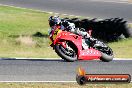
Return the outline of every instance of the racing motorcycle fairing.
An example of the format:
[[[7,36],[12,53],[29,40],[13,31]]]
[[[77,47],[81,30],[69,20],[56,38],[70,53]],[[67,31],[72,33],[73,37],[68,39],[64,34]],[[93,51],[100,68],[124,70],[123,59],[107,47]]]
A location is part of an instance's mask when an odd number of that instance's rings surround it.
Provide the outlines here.
[[[55,45],[57,43],[62,44],[62,41],[64,46],[64,41],[63,40],[72,42],[77,48],[78,49],[80,49],[81,51],[82,47],[82,43],[81,45],[82,40],[82,36],[77,35],[70,32],[65,31],[61,31],[56,37],[56,39],[55,39],[53,44]],[[80,53],[79,51],[78,54]]]
[[[72,43],[76,45],[74,46],[76,46],[78,50],[77,49],[78,53],[77,51],[78,55],[78,59],[81,60],[86,60],[99,59],[101,57],[101,53],[99,51],[92,48],[87,49],[83,49],[82,46],[82,36],[77,35],[70,32],[65,31],[61,31],[56,37],[56,39],[54,41],[54,45],[57,43],[61,44],[65,49],[66,47],[65,41],[64,43],[63,40],[72,42]]]
[[[84,60],[88,60],[99,59],[101,57],[101,53],[99,51],[92,48],[88,48],[90,49],[82,50],[80,52],[79,59]]]
[[[61,30],[59,26],[54,26],[56,27],[53,27],[49,33],[50,45],[60,57],[66,61],[68,61],[72,62],[78,60],[88,60],[99,59],[105,62],[107,62],[112,61],[114,56],[113,53],[112,49],[107,45],[102,42],[101,42],[97,40],[94,44],[94,42],[92,43],[82,38],[84,37],[81,36],[67,31]]]

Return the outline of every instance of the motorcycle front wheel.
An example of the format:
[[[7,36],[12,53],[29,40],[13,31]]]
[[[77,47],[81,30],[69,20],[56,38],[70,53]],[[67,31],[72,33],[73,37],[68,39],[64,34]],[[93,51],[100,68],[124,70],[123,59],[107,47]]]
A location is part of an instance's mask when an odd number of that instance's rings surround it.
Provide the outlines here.
[[[66,61],[71,62],[78,60],[77,59],[77,53],[75,49],[74,45],[67,43],[68,47],[67,49],[67,47],[65,48],[60,44],[56,44],[54,47],[55,51],[60,57]]]

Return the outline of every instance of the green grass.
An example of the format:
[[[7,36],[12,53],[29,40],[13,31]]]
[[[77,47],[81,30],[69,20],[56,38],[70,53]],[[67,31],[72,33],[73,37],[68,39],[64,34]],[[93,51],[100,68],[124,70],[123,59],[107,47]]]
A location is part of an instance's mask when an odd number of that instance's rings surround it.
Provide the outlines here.
[[[117,42],[109,43],[109,45],[113,50],[114,54],[116,58],[131,58],[132,56],[132,38],[128,38],[130,39],[121,40]]]
[[[26,9],[14,8],[15,7],[0,6],[0,45],[0,57],[30,57],[39,58],[58,57],[57,55],[48,44],[47,32],[49,28],[48,23],[48,19],[51,14],[50,14],[43,12],[35,11]],[[127,39],[119,42],[110,43],[109,45],[111,46],[114,51],[115,55],[115,57],[121,57],[119,58],[126,57],[131,58],[132,56],[132,41],[131,39]],[[38,37],[32,36],[39,31],[42,35],[45,35],[42,37]]]
[[[31,10],[21,9],[4,6],[0,6],[0,41],[1,39],[0,46],[0,57],[52,57],[56,56],[57,57],[56,53],[49,47],[48,42],[48,38],[46,37],[34,37],[33,35],[38,32],[42,33],[43,35],[47,36],[47,32],[49,27],[48,26],[48,18],[50,15],[46,13],[42,12],[33,11]],[[25,38],[25,41],[28,43],[23,43],[21,39],[20,40],[20,36]],[[32,44],[27,44],[31,42],[28,41],[35,42]],[[26,37],[28,38],[30,35],[30,39],[27,39],[26,38]]]
[[[49,16],[49,14],[38,12],[33,11],[29,10],[20,9],[3,6],[0,6],[0,26],[1,32],[6,33],[13,35],[19,35],[24,34],[22,35],[27,35],[37,32],[35,31],[39,31],[42,32],[47,33],[48,24],[48,20],[47,19]]]
[[[0,83],[0,88],[132,88],[132,83],[128,84],[104,84],[106,85],[102,84],[88,84],[81,86],[76,83]]]

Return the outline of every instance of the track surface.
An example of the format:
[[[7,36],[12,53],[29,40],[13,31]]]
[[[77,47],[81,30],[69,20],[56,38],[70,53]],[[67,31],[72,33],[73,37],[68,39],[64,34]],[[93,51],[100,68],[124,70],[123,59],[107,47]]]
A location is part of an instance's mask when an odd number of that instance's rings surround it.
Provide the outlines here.
[[[118,60],[110,62],[103,62],[95,60],[93,61],[81,61],[73,62],[67,63],[69,62],[65,62],[62,60],[47,60],[43,59],[37,60],[38,59],[33,60],[33,59],[28,60],[28,59],[21,60],[17,60],[3,59],[4,60],[0,60],[0,81],[75,81],[75,80],[77,69],[80,66],[85,69],[88,74],[92,73],[95,74],[100,74],[98,73],[107,74],[128,74],[132,75],[132,60],[121,60],[123,61]]]
[[[86,16],[94,18],[108,18],[121,17],[126,19],[124,20],[131,21],[132,21],[132,4],[124,3],[113,3],[116,2],[124,1],[122,0],[113,0],[115,2],[105,2],[107,1],[103,0],[0,0],[0,3],[3,4],[11,5],[21,7],[35,9],[39,10],[55,12],[60,13],[66,14]],[[107,0],[109,1],[111,0]]]

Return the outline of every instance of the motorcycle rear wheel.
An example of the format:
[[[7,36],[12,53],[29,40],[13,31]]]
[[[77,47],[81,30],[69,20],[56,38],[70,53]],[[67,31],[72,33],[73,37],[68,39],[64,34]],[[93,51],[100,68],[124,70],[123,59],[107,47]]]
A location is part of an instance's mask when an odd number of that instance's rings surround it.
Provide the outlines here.
[[[102,53],[101,54],[100,60],[102,60],[104,62],[108,62],[112,61],[114,57],[112,49],[107,45],[105,43],[98,41],[102,44],[101,45],[94,48],[98,50]]]
[[[100,60],[102,60],[104,62],[108,62],[112,61],[114,56],[113,55],[109,55],[105,53],[101,52],[101,55]]]
[[[111,48],[107,46],[108,50],[109,51],[101,51],[101,55],[100,60],[102,60],[104,62],[108,62],[112,61],[114,57],[113,52]]]

